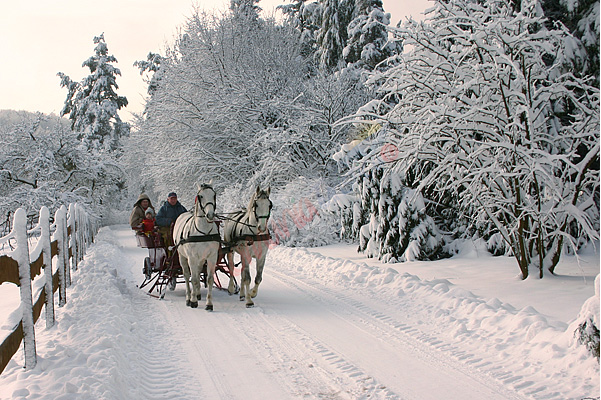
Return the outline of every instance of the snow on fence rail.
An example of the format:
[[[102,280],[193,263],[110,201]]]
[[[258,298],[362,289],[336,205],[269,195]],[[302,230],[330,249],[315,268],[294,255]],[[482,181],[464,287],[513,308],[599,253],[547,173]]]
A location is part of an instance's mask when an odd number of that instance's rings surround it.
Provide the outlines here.
[[[15,327],[4,338],[0,330],[0,374],[23,342],[24,352],[24,368],[29,369],[36,367],[37,359],[34,326],[40,315],[45,304],[46,329],[52,327],[55,321],[54,306],[54,292],[59,291],[59,306],[66,304],[66,289],[71,283],[70,270],[75,270],[82,259],[87,246],[93,239],[93,229],[88,214],[78,204],[70,204],[68,209],[64,206],[57,210],[54,217],[54,223],[50,225],[49,211],[45,206],[40,209],[38,225],[27,230],[27,216],[24,210],[20,208],[14,213],[13,226],[9,234],[0,238],[0,246],[10,242],[11,251],[0,255],[0,285],[6,282],[19,286],[21,318],[14,321]],[[29,243],[32,236],[37,238],[35,245]],[[43,277],[33,280],[43,273]]]

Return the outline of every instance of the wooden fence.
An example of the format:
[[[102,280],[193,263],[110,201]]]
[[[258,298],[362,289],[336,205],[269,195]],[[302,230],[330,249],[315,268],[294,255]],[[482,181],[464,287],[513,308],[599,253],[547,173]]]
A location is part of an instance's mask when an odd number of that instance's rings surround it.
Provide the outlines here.
[[[76,270],[85,253],[87,246],[93,239],[94,229],[87,214],[78,204],[71,204],[68,210],[64,205],[56,211],[53,224],[50,224],[49,211],[45,206],[40,209],[38,225],[28,231],[26,212],[20,208],[15,211],[12,229],[10,233],[0,239],[0,245],[7,251],[0,256],[0,285],[9,282],[19,286],[22,316],[11,332],[4,339],[0,337],[0,374],[23,342],[24,354],[24,368],[28,369],[35,368],[37,361],[35,334],[35,325],[45,305],[46,328],[52,327],[55,321],[54,294],[58,290],[58,305],[63,306],[67,300],[67,289],[71,284],[71,270]],[[41,275],[36,281],[35,291],[32,290],[32,280]]]

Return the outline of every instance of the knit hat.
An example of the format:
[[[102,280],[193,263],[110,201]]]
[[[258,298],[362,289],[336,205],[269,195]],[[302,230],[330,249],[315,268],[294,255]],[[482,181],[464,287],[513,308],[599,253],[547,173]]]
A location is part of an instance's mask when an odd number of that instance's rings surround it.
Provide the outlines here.
[[[154,210],[152,208],[148,207],[145,211],[144,215],[147,216],[145,215],[150,214],[153,218],[155,214],[154,215]]]

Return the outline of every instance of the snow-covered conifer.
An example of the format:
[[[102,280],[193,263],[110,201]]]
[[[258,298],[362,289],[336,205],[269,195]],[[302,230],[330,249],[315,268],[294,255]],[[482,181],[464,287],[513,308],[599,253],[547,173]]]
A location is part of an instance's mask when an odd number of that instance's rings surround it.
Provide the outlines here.
[[[317,31],[321,25],[321,13],[322,7],[320,1],[297,0],[289,4],[277,6],[286,17],[287,21],[300,32],[300,38],[301,54],[308,59],[312,58],[317,48],[315,36]]]
[[[349,24],[347,29],[348,39],[342,54],[346,63],[368,69],[373,69],[382,61],[392,56],[401,52],[398,42],[388,40],[388,34],[387,27],[390,22],[390,14],[384,12],[383,5],[381,0],[356,0],[353,15],[353,19]]]
[[[72,124],[72,128],[88,149],[102,149],[113,151],[119,147],[121,138],[129,134],[129,125],[120,119],[118,112],[121,108],[127,106],[128,102],[125,97],[117,95],[115,90],[119,88],[116,82],[116,76],[121,74],[120,70],[112,65],[117,62],[116,58],[108,53],[108,47],[104,38],[104,34],[94,38],[95,54],[83,62],[82,67],[87,67],[91,73],[78,84],[62,73],[57,73],[61,80],[61,87],[68,88],[68,95],[60,115],[63,116],[68,114]]]
[[[321,25],[316,34],[316,38],[317,50],[315,54],[316,61],[319,66],[326,70],[331,70],[336,68],[343,59],[342,54],[347,42],[347,29],[352,17],[354,2],[353,0],[323,0],[321,10]]]
[[[160,54],[149,52],[146,60],[142,60],[136,61],[133,65],[139,68],[141,76],[145,76],[145,81],[148,86],[147,92],[151,95],[156,91],[162,75],[161,64],[166,60]]]

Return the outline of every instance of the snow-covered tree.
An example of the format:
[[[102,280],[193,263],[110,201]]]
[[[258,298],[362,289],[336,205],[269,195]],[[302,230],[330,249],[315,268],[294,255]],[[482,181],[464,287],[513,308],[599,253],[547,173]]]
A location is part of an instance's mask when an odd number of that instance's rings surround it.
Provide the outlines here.
[[[147,103],[146,113],[133,134],[125,156],[132,170],[141,170],[142,187],[149,188],[156,185],[156,192],[167,193],[173,189],[194,191],[194,182],[212,179],[215,186],[219,188],[242,182],[246,185],[270,184],[274,190],[300,177],[329,179],[337,176],[336,165],[330,157],[346,138],[347,126],[333,126],[336,120],[355,111],[357,107],[368,99],[357,77],[348,73],[329,75],[321,73],[307,74],[309,61],[300,54],[299,33],[293,27],[270,20],[258,20],[250,31],[247,22],[230,14],[220,16],[197,13],[190,18],[175,47],[167,52],[161,64],[161,80]]]
[[[321,12],[322,8],[321,3],[317,1],[298,0],[294,1],[290,4],[277,6],[285,16],[289,24],[299,31],[300,37],[301,55],[308,59],[312,59],[317,49],[316,40],[316,33],[321,25]]]
[[[401,175],[385,167],[386,155],[381,154],[379,158],[372,159],[369,155],[380,148],[381,132],[377,133],[379,127],[365,124],[362,131],[357,128],[358,137],[349,144],[345,145],[334,157],[344,169],[349,167],[353,172],[354,180],[351,193],[337,195],[328,208],[341,216],[341,223],[346,236],[359,240],[358,251],[363,252],[369,257],[376,257],[385,262],[395,262],[437,259],[447,254],[443,250],[444,240],[433,219],[428,213],[425,201],[421,193],[409,187]]]
[[[300,93],[306,68],[298,49],[298,34],[291,28],[276,25],[274,21],[258,20],[252,23],[253,30],[246,19],[235,17],[230,13],[223,15],[210,15],[197,12],[189,19],[174,47],[168,50],[161,64],[161,80],[147,103],[146,112],[132,141],[131,153],[139,155],[130,159],[135,163],[144,160],[145,166],[142,178],[150,183],[155,182],[161,191],[176,188],[193,191],[194,181],[213,179],[216,186],[250,180],[258,166],[258,158],[270,149],[258,149],[256,154],[251,152],[262,131],[283,130],[288,122],[282,108],[297,107],[294,101]]]
[[[599,283],[600,277],[598,274],[594,282],[595,294],[586,301],[581,308],[580,312],[576,319],[571,323],[566,332],[570,337],[573,347],[584,346],[589,353],[599,361],[600,355],[600,323],[599,319],[600,309],[600,294]]]
[[[571,33],[581,41],[587,52],[588,56],[580,66],[574,72],[577,74],[591,76],[594,80],[595,86],[599,87],[600,57],[600,0],[542,0],[542,6],[544,11],[550,22],[560,21],[569,29]]]
[[[42,206],[46,206],[53,211],[72,202],[77,202],[85,206],[90,213],[97,217],[103,217],[117,209],[121,201],[120,192],[125,185],[124,174],[119,165],[105,155],[90,153],[69,128],[68,121],[52,116],[22,112],[2,112],[0,118],[0,216],[22,207],[29,212],[37,213]]]
[[[242,19],[247,23],[254,23],[258,22],[259,18],[259,13],[262,9],[257,5],[260,0],[230,0],[230,9],[231,9],[233,18]]]
[[[161,65],[164,61],[164,57],[157,53],[149,52],[146,60],[141,60],[134,62],[134,66],[139,68],[140,72],[140,75],[144,77],[144,80],[148,87],[147,91],[150,96],[156,91],[162,75]]]
[[[354,9],[353,18],[349,24],[347,29],[348,39],[342,54],[346,63],[357,66],[361,68],[372,69],[381,62],[402,50],[397,42],[388,40],[388,32],[387,27],[390,23],[390,14],[384,12],[383,5],[381,0],[356,0]]]
[[[315,56],[317,64],[323,69],[328,70],[332,70],[338,67],[343,58],[342,54],[347,42],[347,29],[352,17],[354,2],[353,0],[323,0],[321,8],[321,25],[316,34],[316,41],[317,49]]]
[[[397,31],[413,50],[403,56],[400,64],[380,74],[375,73],[372,79],[384,83],[381,87],[382,99],[374,100],[363,108],[358,117],[370,123],[378,122],[385,127],[387,146],[393,146],[399,153],[383,166],[420,191],[445,194],[456,193],[459,209],[474,229],[490,223],[517,261],[523,278],[528,276],[530,267],[537,268],[541,277],[545,268],[553,273],[566,243],[575,248],[583,241],[599,238],[598,171],[599,143],[599,92],[587,79],[573,75],[573,67],[586,57],[579,42],[560,23],[549,27],[542,15],[539,1],[525,1],[515,5],[502,1],[476,2],[463,0],[454,2],[438,1],[424,23],[411,22]],[[379,152],[374,151],[371,159],[377,159]]]
[[[104,34],[94,38],[95,54],[82,63],[82,67],[87,67],[91,73],[80,82],[75,82],[68,76],[59,71],[58,75],[61,79],[61,87],[67,88],[68,94],[60,116],[68,115],[72,123],[72,129],[78,134],[78,138],[91,150],[102,149],[113,151],[119,147],[121,138],[129,134],[129,125],[120,119],[118,112],[121,108],[127,106],[128,102],[125,97],[117,95],[116,90],[118,86],[116,82],[116,76],[121,74],[120,70],[111,64],[118,62],[116,58],[108,53],[108,47],[104,38]]]

